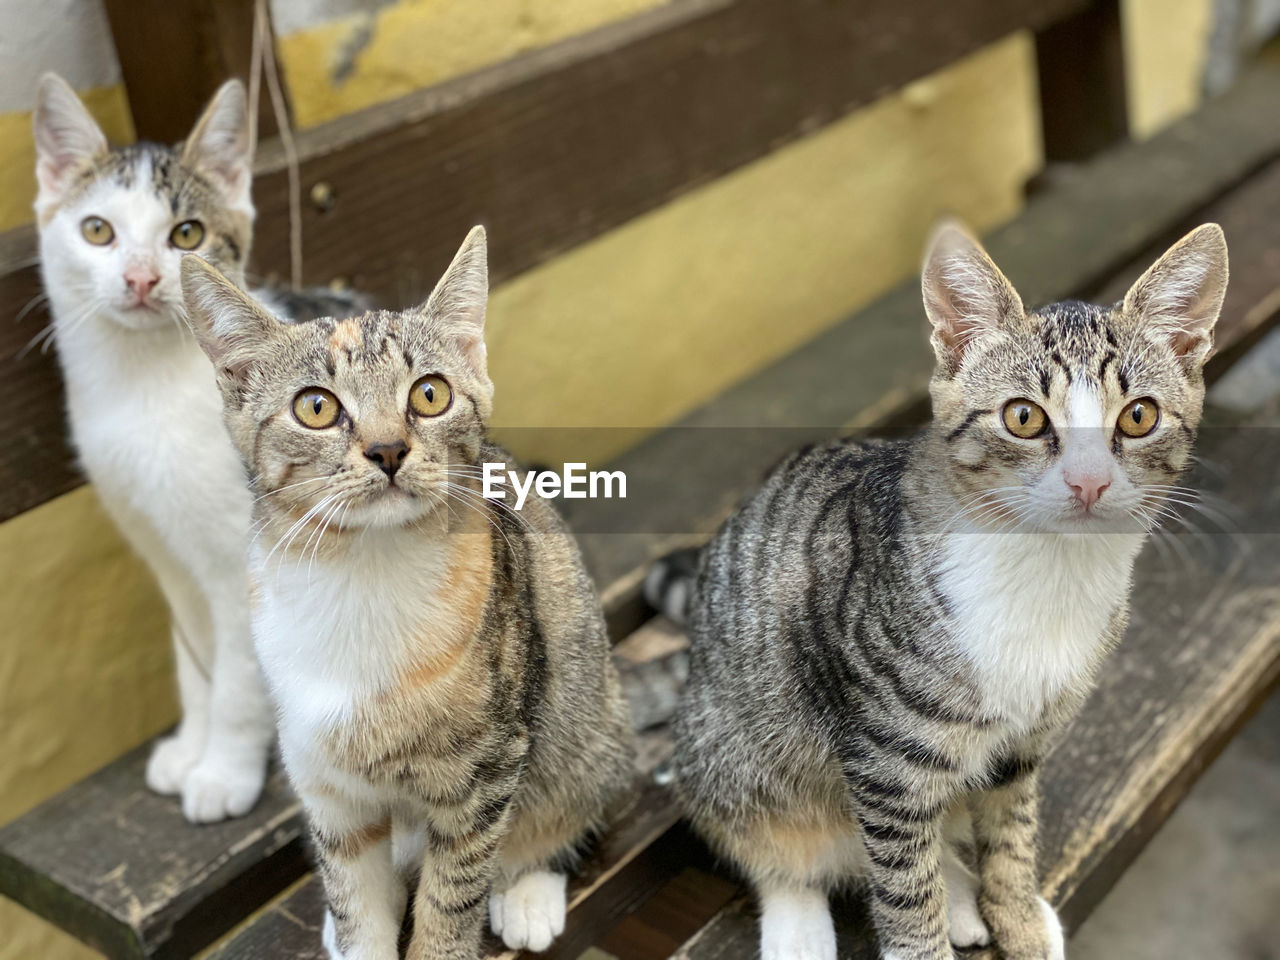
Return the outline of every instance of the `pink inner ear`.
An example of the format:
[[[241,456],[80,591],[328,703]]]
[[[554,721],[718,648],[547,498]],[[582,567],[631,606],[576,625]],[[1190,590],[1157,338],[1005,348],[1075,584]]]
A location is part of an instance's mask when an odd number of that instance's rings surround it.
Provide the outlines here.
[[[459,342],[467,361],[479,372],[484,372],[486,368],[487,352],[486,346],[482,335],[460,338]]]
[[[1170,339],[1172,348],[1177,356],[1182,357],[1189,355],[1205,344],[1209,338],[1204,333],[1198,330],[1190,330],[1183,328],[1179,328],[1173,331]]]
[[[81,165],[82,160],[78,154],[63,147],[52,152],[40,151],[36,170],[38,184],[41,190],[57,196],[63,191],[71,173]]]

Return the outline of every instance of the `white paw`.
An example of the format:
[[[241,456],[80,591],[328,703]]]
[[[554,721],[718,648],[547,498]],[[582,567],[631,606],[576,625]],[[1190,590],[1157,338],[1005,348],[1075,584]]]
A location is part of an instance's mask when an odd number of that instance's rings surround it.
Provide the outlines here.
[[[825,895],[817,891],[806,890],[786,893],[772,893],[762,896],[761,939],[761,960],[837,960],[837,947],[834,927]]]
[[[244,815],[249,812],[257,801],[265,785],[266,773],[265,762],[256,758],[251,762],[233,763],[209,759],[203,760],[189,772],[182,786],[182,803],[184,816],[190,823],[212,823]]]
[[[958,904],[948,903],[948,937],[953,946],[960,949],[989,946],[991,942],[991,935],[975,903],[970,902]]]
[[[1048,937],[1049,949],[1048,956],[1049,960],[1065,960],[1065,939],[1061,923],[1053,907],[1043,898],[1039,898],[1040,908],[1048,929]]]
[[[202,747],[192,739],[176,735],[159,741],[154,747],[147,764],[145,778],[147,786],[153,791],[162,795],[175,795],[181,792],[183,783],[187,775],[200,759]]]
[[[959,862],[947,862],[943,867],[947,901],[948,938],[953,946],[960,949],[985,946],[991,944],[991,935],[981,915],[977,901],[977,881]]]
[[[501,937],[508,948],[538,951],[545,950],[564,929],[566,912],[566,876],[541,870],[524,875],[505,891],[492,894],[489,901],[490,925],[493,932]]]
[[[322,943],[328,955],[331,960],[345,960],[345,956],[337,945],[336,925],[331,912],[326,909],[322,933]]]

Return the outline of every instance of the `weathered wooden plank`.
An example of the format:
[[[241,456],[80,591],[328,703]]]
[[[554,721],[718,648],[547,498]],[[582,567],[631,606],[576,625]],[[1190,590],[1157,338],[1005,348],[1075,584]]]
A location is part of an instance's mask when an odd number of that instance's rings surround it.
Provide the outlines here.
[[[176,799],[156,796],[145,788],[143,777],[148,751],[144,746],[98,772],[0,830],[0,892],[40,914],[112,957],[182,957],[219,935],[239,918],[212,909],[218,892],[234,889],[236,897],[270,896],[305,869],[296,804],[279,772],[272,774],[262,800],[250,818],[195,828],[184,821]]]
[[[1036,37],[1037,73],[1041,107],[1044,153],[1046,162],[1080,161],[1128,137],[1128,116],[1120,0],[1100,0],[1040,32]]]
[[[1210,492],[1215,504],[1227,504],[1231,530],[1200,537],[1185,533],[1148,547],[1138,562],[1129,631],[1100,673],[1096,689],[1049,759],[1044,772],[1040,856],[1046,896],[1059,905],[1067,928],[1075,928],[1101,899],[1228,740],[1280,679],[1280,487],[1280,409],[1280,405],[1246,425],[1212,424],[1202,433],[1200,455],[1216,467],[1202,472],[1193,485]],[[745,894],[694,936],[674,955],[682,960],[725,960],[752,955],[759,934],[755,908]],[[878,958],[865,905],[853,896],[836,908],[842,958]]]
[[[326,212],[309,208],[305,220],[309,279],[320,283],[340,275],[392,302],[427,292],[414,287],[445,268],[460,236],[474,223],[485,222],[494,237],[493,268],[496,279],[516,273],[763,154],[1017,29],[1042,27],[1087,5],[1079,0],[951,0],[880,0],[855,4],[813,0],[681,0],[658,10],[303,134],[303,184],[328,183],[339,202]],[[272,170],[264,174],[258,248],[264,265],[285,263],[284,172]]]
[[[185,0],[181,4],[165,0],[105,0],[105,6],[138,138],[170,143],[185,139],[196,117],[220,84],[230,77],[249,78],[256,0]],[[259,113],[259,134],[264,138],[277,132],[273,116],[263,87]]]

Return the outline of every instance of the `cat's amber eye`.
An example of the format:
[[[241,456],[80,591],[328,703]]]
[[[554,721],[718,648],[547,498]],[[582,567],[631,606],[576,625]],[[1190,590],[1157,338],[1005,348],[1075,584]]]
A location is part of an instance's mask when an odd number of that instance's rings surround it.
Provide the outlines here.
[[[1142,398],[1131,402],[1125,407],[1118,418],[1117,425],[1120,431],[1128,437],[1135,438],[1146,436],[1154,430],[1159,421],[1160,415],[1158,406],[1152,398]]]
[[[1003,410],[1003,421],[1006,427],[1014,436],[1024,439],[1033,439],[1044,433],[1048,425],[1048,418],[1044,410],[1037,404],[1032,401],[1020,398],[1009,401]]]
[[[409,403],[414,412],[421,416],[428,417],[438,416],[446,411],[451,404],[452,394],[450,386],[442,377],[433,374],[422,377],[411,386],[409,397]]]
[[[188,220],[176,225],[170,233],[170,242],[175,248],[188,251],[196,249],[203,241],[205,234],[205,228],[199,220]]]
[[[112,226],[105,220],[96,216],[88,216],[81,222],[81,233],[90,244],[102,246],[109,244],[115,236]]]
[[[323,388],[313,387],[302,391],[294,398],[293,411],[295,416],[301,424],[312,429],[325,429],[337,423],[342,411],[341,404],[333,393]]]

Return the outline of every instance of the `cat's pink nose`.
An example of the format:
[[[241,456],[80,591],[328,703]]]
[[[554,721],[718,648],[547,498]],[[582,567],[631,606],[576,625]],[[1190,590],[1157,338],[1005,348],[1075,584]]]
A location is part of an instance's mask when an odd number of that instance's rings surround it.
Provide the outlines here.
[[[1074,497],[1087,509],[1091,508],[1100,498],[1104,491],[1110,486],[1111,477],[1103,474],[1066,474],[1065,479]]]
[[[139,301],[144,301],[158,283],[160,278],[158,274],[152,269],[147,267],[129,267],[124,273],[124,280]]]

